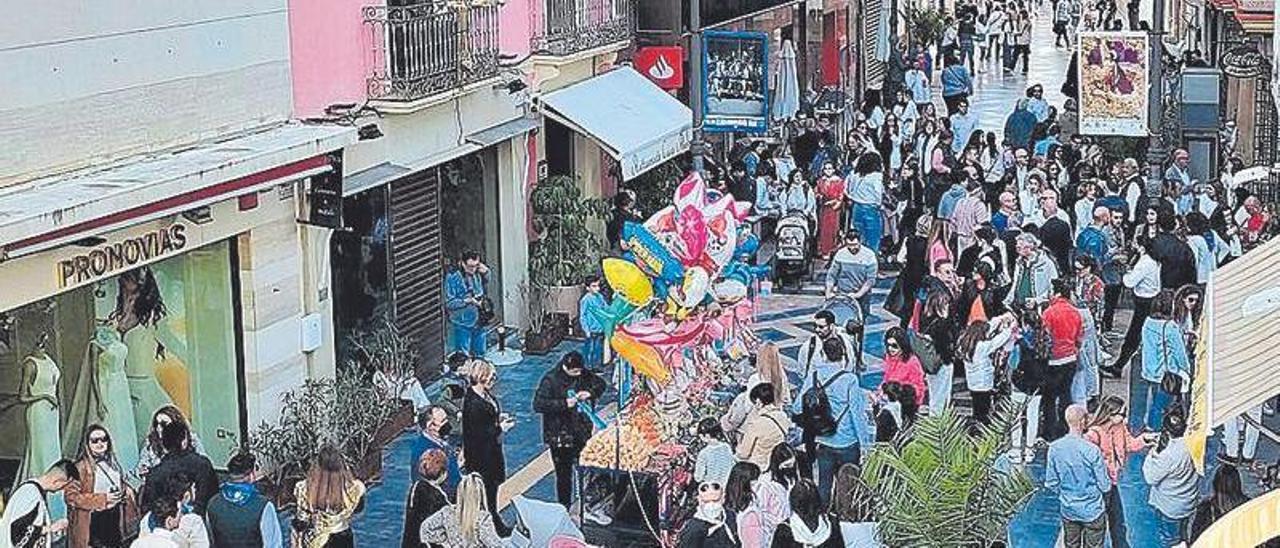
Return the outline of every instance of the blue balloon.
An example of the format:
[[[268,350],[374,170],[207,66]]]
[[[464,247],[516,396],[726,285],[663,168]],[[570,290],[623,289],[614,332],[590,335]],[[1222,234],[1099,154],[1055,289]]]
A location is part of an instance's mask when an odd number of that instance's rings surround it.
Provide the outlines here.
[[[648,275],[669,284],[682,282],[684,275],[684,268],[680,261],[665,248],[649,230],[639,223],[626,222],[623,227],[622,236],[629,246],[630,259]],[[654,284],[655,288],[664,284]]]

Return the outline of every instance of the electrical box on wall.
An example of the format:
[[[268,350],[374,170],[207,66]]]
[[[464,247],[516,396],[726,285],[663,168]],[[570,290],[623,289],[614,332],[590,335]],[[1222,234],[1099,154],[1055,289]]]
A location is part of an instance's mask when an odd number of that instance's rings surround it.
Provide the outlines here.
[[[312,313],[303,317],[301,321],[301,351],[308,353],[313,352],[319,349],[323,342],[323,330],[322,315],[318,313]]]

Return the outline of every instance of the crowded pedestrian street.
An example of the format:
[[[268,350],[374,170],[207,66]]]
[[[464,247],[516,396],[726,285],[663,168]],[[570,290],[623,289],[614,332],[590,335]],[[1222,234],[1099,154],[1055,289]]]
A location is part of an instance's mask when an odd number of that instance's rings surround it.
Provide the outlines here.
[[[0,29],[0,215],[0,548],[1229,548],[1280,545],[1280,272],[1280,42],[1275,37],[1276,2],[1236,0],[751,0],[254,0],[197,4],[53,1],[17,7]]]

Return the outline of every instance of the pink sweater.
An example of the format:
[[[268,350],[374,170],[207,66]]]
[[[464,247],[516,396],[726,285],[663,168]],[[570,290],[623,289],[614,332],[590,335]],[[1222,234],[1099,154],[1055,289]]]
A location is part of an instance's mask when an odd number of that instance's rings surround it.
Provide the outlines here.
[[[1144,449],[1146,445],[1142,438],[1131,435],[1125,423],[1107,423],[1107,424],[1090,428],[1085,434],[1086,439],[1100,448],[1103,456],[1105,465],[1113,483],[1117,482],[1120,469],[1124,466],[1130,453]]]
[[[899,356],[886,356],[883,361],[884,367],[884,375],[881,386],[881,391],[885,383],[894,382],[912,386],[916,392],[917,405],[923,405],[926,400],[926,387],[925,376],[919,358],[913,355],[905,361]]]

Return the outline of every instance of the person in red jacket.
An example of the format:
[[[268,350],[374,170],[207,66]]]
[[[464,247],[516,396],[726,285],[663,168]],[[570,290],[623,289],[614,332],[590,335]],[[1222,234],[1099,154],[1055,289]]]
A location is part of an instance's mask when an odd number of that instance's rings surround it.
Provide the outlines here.
[[[1059,278],[1052,282],[1053,294],[1042,316],[1042,322],[1052,341],[1050,359],[1045,382],[1042,388],[1041,411],[1045,426],[1042,432],[1046,440],[1053,441],[1065,434],[1067,430],[1064,420],[1064,412],[1070,403],[1070,387],[1078,362],[1078,350],[1082,341],[1083,323],[1079,313],[1071,299],[1073,284],[1069,279]]]

